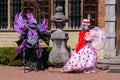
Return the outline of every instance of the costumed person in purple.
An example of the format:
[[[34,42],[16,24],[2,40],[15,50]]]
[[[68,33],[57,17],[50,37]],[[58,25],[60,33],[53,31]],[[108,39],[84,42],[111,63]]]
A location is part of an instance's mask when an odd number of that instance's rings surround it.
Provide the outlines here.
[[[71,56],[64,66],[63,65],[62,72],[67,72],[78,71],[76,72],[80,71],[78,72],[88,73],[97,72],[97,55],[96,50],[101,50],[104,46],[106,37],[105,36],[104,32],[100,29],[97,27],[94,28],[90,30],[89,27],[90,23],[89,19],[84,19],[83,18],[81,27],[82,29],[79,34],[78,42],[75,48],[75,49],[71,55]],[[96,47],[97,45],[97,49]]]
[[[48,23],[45,18],[44,18],[43,22],[37,25],[37,22],[32,13],[27,13],[27,19],[23,18],[22,15],[22,11],[21,13],[16,15],[15,17],[14,26],[14,30],[18,33],[20,34],[20,39],[17,41],[18,47],[13,53],[15,54],[20,53],[17,55],[19,55],[23,58],[24,66],[24,70],[26,73],[25,69],[26,71],[25,67],[27,62],[29,62],[30,66],[30,71],[33,70],[38,71],[38,65],[40,62],[41,68],[44,68],[42,63],[41,61],[42,51],[43,53],[41,45],[39,44],[39,40],[41,39],[48,45],[49,45],[50,35],[50,33],[46,31],[48,27]]]

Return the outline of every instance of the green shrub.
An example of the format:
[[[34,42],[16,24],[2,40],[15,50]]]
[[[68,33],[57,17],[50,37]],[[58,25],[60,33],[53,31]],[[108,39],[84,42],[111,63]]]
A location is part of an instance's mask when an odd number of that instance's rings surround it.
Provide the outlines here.
[[[0,47],[0,64],[4,65],[15,66],[23,66],[23,62],[21,60],[17,60],[15,59],[18,54],[14,55],[16,54],[13,54],[13,51],[16,50],[17,47]],[[43,49],[42,58],[41,58],[44,66],[46,67],[51,65],[49,61],[48,60],[49,54],[52,49],[52,47],[43,47]],[[70,46],[67,47],[68,51],[70,51]]]
[[[9,63],[13,62],[16,55],[13,55],[12,52],[17,48],[15,47],[0,47],[0,64],[7,65],[9,65]]]

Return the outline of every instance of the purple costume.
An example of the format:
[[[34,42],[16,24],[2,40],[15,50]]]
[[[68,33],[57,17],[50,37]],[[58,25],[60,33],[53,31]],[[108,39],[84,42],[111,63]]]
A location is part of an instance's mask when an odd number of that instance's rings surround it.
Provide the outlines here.
[[[37,63],[41,63],[42,67],[43,67],[43,66],[40,60],[41,58],[42,52],[43,52],[41,47],[39,43],[40,38],[41,39],[47,44],[49,44],[50,37],[50,33],[49,33],[46,31],[48,27],[48,23],[45,18],[44,18],[43,22],[37,25],[37,22],[32,13],[28,13],[27,16],[27,20],[22,17],[22,13],[18,14],[15,17],[14,26],[14,30],[18,33],[20,34],[20,39],[17,41],[18,47],[13,53],[15,54],[19,53],[21,56],[22,54],[22,56],[24,63],[24,69],[25,67],[26,62],[27,60],[30,64],[30,69],[31,71],[34,65],[34,70],[37,71]]]

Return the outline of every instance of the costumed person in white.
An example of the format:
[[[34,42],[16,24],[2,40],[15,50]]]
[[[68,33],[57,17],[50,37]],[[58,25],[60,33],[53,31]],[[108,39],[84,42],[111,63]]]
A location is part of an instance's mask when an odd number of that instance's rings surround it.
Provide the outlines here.
[[[97,56],[96,49],[99,50],[100,50],[104,47],[105,39],[105,35],[103,31],[97,27],[94,28],[90,30],[89,29],[90,22],[89,19],[83,19],[81,26],[82,30],[80,31],[77,45],[76,44],[75,49],[72,53],[71,56],[64,66],[63,65],[62,72],[64,72],[79,71],[85,73],[97,72],[97,64],[96,66],[97,62],[96,64],[97,60]],[[99,48],[98,46],[99,44]],[[97,45],[97,49],[96,47]]]

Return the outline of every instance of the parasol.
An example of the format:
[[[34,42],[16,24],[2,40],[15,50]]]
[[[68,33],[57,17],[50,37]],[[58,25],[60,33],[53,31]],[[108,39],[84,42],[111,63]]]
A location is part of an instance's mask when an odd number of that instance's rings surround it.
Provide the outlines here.
[[[92,45],[95,49],[99,51],[100,50],[104,48],[106,40],[106,36],[104,31],[97,27],[96,27],[92,29],[91,29],[89,33],[87,33],[86,38],[88,40],[92,40]]]

